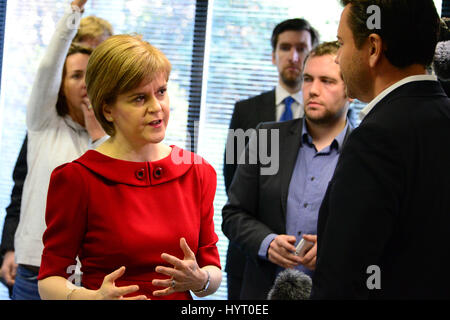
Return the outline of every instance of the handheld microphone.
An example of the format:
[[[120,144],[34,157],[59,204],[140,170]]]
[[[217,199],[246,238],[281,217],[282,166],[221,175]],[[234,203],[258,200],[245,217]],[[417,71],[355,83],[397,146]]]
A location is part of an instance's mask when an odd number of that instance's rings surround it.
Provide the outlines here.
[[[450,40],[450,17],[442,17],[440,23],[440,29],[439,33],[438,42]]]
[[[450,40],[438,42],[435,52],[433,64],[434,70],[439,79],[445,81],[450,81]]]
[[[270,300],[307,300],[309,299],[312,287],[312,281],[310,277],[304,273],[295,269],[287,269],[279,273],[271,290],[269,291],[267,299]]]
[[[441,23],[439,37],[437,45],[435,51],[433,62],[433,67],[436,74],[438,78],[442,81],[450,81],[450,18],[446,17],[441,18]]]

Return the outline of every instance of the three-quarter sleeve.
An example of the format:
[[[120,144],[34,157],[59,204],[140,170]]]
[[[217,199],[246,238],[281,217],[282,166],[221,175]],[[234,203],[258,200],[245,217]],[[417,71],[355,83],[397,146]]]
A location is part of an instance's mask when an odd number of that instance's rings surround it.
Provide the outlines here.
[[[212,166],[206,162],[201,165],[200,164],[202,194],[201,201],[201,221],[198,252],[196,256],[198,265],[201,267],[208,265],[213,265],[221,268],[218,250],[216,245],[218,240],[218,237],[214,228],[214,209],[213,205],[216,189],[217,181],[216,172]]]
[[[46,216],[45,218],[47,227],[43,236],[43,241],[44,247],[38,280],[51,276],[61,276],[67,279],[72,273],[74,269],[70,267],[76,265],[76,258],[79,252],[83,238],[86,232],[87,216],[87,198],[89,195],[89,191],[81,173],[79,165],[75,163],[69,163],[56,168],[51,175],[47,199]]]

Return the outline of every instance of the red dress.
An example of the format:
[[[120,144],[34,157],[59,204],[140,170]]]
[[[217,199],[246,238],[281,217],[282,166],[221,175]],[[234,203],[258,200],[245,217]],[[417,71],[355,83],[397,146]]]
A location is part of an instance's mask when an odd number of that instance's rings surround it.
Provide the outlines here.
[[[122,266],[126,266],[125,274],[115,282],[116,286],[123,286],[137,284],[140,290],[132,295],[144,294],[151,299],[159,299],[152,295],[152,291],[165,289],[151,285],[153,279],[164,279],[168,277],[155,271],[155,267],[161,265],[174,267],[161,259],[161,253],[167,253],[183,259],[184,255],[179,244],[181,236],[185,238],[190,248],[196,255],[198,266],[214,265],[220,268],[220,259],[216,245],[218,238],[214,230],[213,214],[213,203],[216,187],[216,174],[214,168],[199,156],[172,145],[172,152],[168,157],[152,162],[133,162],[114,159],[92,150],[73,162],[57,167],[52,173],[48,193],[46,213],[47,228],[43,236],[44,249],[38,280],[51,276],[60,276],[67,278],[71,276],[78,256],[82,265],[82,285],[89,289],[97,289],[101,286],[104,276]],[[182,292],[159,298],[166,299],[192,299],[190,292]]]

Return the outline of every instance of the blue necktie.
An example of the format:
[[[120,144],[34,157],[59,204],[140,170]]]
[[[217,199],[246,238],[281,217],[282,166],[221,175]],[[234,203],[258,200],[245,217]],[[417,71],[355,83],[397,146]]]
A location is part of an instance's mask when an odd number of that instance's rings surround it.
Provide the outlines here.
[[[284,99],[285,107],[285,109],[280,119],[280,121],[285,121],[294,119],[293,118],[293,116],[291,108],[292,103],[295,101],[291,96],[289,96]]]

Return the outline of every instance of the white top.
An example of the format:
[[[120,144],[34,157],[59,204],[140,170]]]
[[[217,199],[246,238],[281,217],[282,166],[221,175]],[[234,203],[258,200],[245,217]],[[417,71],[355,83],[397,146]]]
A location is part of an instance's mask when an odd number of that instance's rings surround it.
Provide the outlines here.
[[[16,263],[36,266],[40,266],[43,247],[42,236],[46,227],[45,220],[45,213],[47,194],[51,172],[59,165],[75,160],[87,151],[90,147],[94,147],[103,141],[98,141],[93,146],[87,131],[80,125],[72,120],[70,116],[59,117],[56,110],[56,103],[61,82],[64,62],[71,43],[78,29],[79,19],[74,24],[69,22],[73,20],[74,11],[69,5],[58,25],[37,71],[27,108],[26,121],[28,132],[28,146],[27,153],[28,173],[25,180],[22,197],[20,220],[15,236],[15,255]]]
[[[437,81],[437,77],[434,75],[413,75],[415,76],[410,76],[403,79],[395,83],[384,90],[378,95],[360,111],[359,116],[360,120],[363,120],[367,115],[374,107],[374,106],[390,93],[399,87],[407,83],[415,81]]]
[[[293,116],[293,119],[303,117],[304,113],[303,102],[303,98],[302,91],[298,91],[296,94],[291,94],[287,91],[279,84],[275,88],[276,106],[276,118],[278,122],[285,109],[284,99],[288,96],[291,96],[295,101],[292,103],[291,108]]]

